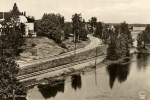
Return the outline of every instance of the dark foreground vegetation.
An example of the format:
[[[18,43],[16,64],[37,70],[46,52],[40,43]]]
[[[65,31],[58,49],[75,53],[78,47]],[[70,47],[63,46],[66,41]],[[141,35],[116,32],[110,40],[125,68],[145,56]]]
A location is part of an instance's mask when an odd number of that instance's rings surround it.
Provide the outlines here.
[[[25,31],[24,26],[21,22],[20,24],[17,19],[20,14],[18,9],[16,5],[17,4],[15,4],[11,12],[10,11],[11,19],[9,19],[5,20],[0,23],[2,25],[0,33],[1,33],[0,38],[0,99],[3,100],[3,98],[7,98],[10,99],[17,95],[26,95],[26,90],[22,84],[16,79],[16,75],[18,74],[19,70],[19,66],[12,58],[13,56],[17,56],[20,48],[23,45],[24,41],[23,37],[21,36],[23,35]],[[24,99],[23,97],[22,99]]]

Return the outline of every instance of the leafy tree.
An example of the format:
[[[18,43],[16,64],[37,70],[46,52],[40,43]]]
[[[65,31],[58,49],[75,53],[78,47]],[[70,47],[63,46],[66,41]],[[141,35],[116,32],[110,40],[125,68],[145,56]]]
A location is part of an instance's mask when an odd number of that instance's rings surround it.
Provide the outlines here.
[[[148,33],[150,36],[150,25],[148,24],[145,29]]]
[[[83,19],[82,24],[83,27],[85,27],[85,19]]]
[[[109,43],[108,42],[109,36],[109,30],[106,25],[103,27],[102,34],[102,39],[105,44]]]
[[[78,40],[79,41],[80,32],[79,31],[81,30],[82,24],[82,18],[81,14],[74,13],[76,14],[72,15],[72,20],[73,32],[75,37],[75,41]]]
[[[92,17],[91,20],[91,26],[95,28],[97,23],[97,18],[96,17]]]
[[[60,15],[61,14],[56,14],[56,15],[58,18],[59,22],[61,26],[61,29],[64,29],[65,21],[65,20],[64,16]]]
[[[91,27],[91,31],[94,35],[93,31],[94,33],[96,26],[97,22],[97,18],[96,17],[92,17],[90,21]]]
[[[24,38],[22,37],[22,33],[23,35],[25,31],[23,27],[25,26],[20,26],[21,24],[19,26],[15,26],[17,25],[13,23],[9,24],[5,23],[7,22],[3,22],[2,26],[3,26],[1,35],[0,36],[0,49],[3,49],[4,50],[3,54],[0,55],[6,55],[4,56],[10,57],[19,55],[18,52],[19,54],[19,49],[24,43]]]
[[[107,58],[111,60],[116,60],[120,58],[125,56],[129,56],[130,47],[132,47],[133,43],[131,33],[128,28],[128,24],[125,22],[121,23],[119,26],[115,26],[115,30],[111,29],[109,29],[110,44],[109,42],[107,52]]]
[[[12,9],[10,13],[11,13],[11,17],[16,18],[20,17],[18,16],[22,14],[20,13],[19,8],[18,8],[16,3],[14,3],[13,9]]]
[[[19,66],[14,60],[6,58],[2,56],[0,58],[0,83],[1,81],[0,86],[0,98],[8,97],[8,95],[13,95],[13,90],[15,90],[15,95],[26,95],[26,88],[24,88],[24,87],[16,78],[17,73],[18,75],[19,70]]]
[[[28,16],[26,17],[29,23],[31,22],[34,23],[35,21],[35,17],[33,16]]]
[[[118,49],[119,49],[117,42],[117,40],[113,31],[110,30],[111,38],[110,39],[111,43],[110,41],[108,48],[107,49],[107,57],[106,58],[110,60],[118,60],[120,57]]]
[[[44,36],[43,32],[42,34],[41,23],[41,19],[39,20],[35,20],[34,25],[34,30],[37,34],[39,36]]]
[[[138,44],[137,45],[139,50],[143,48],[144,50],[146,46],[146,44],[148,44],[150,40],[149,39],[149,34],[147,30],[146,30],[142,31],[142,32],[138,34],[137,38]]]
[[[46,36],[50,38],[55,40],[57,43],[61,43],[61,38],[63,35],[60,22],[58,16],[59,15],[51,14],[44,14],[42,18],[43,19],[38,22],[41,24],[37,27],[39,27],[38,34],[40,34],[44,36]]]
[[[120,27],[121,29],[120,30],[122,34],[125,34],[126,42],[127,40],[126,47],[126,55],[129,55],[130,47],[134,46],[133,45],[133,42],[131,32],[129,31],[128,24],[126,22],[122,22],[124,23],[121,23]]]
[[[71,28],[70,23],[66,23],[64,31],[65,39],[69,39],[68,38],[70,34],[71,32],[72,34],[72,32]]]
[[[90,32],[84,27],[81,28],[80,38],[82,38],[82,40],[86,40],[87,38],[87,34]]]
[[[96,26],[96,29],[94,34],[95,36],[99,36],[100,40],[102,38],[103,26],[104,25],[100,22],[98,22]]]

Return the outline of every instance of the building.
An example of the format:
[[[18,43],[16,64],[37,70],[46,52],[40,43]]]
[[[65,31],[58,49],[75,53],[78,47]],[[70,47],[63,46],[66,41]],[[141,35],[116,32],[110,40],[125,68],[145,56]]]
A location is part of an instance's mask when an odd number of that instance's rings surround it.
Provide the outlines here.
[[[27,37],[36,37],[37,36],[35,32],[34,31],[34,21],[30,20],[32,19],[28,17],[26,17],[26,12],[22,12],[20,16],[19,15],[18,19],[20,23],[24,23],[25,25],[25,34],[22,36]],[[0,21],[2,21],[6,19],[6,20],[10,18],[10,16],[11,16],[9,12],[0,12]],[[1,27],[3,25],[0,25],[0,29]]]

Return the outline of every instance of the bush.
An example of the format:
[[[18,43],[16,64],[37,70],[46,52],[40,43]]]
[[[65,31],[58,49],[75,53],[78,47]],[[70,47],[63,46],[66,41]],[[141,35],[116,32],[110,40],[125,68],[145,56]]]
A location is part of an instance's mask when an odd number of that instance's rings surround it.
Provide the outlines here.
[[[59,45],[63,48],[67,49],[67,48],[65,43],[62,43]]]
[[[34,43],[33,42],[31,46],[34,47],[37,45]]]

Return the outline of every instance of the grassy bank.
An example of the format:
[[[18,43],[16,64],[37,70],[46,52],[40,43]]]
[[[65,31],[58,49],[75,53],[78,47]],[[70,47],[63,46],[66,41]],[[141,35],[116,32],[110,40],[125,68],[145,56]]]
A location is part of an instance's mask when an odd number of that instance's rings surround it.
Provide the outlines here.
[[[74,63],[75,62],[84,60],[95,57],[96,55],[96,48],[93,49],[79,53],[75,55],[71,55],[63,58],[55,59],[50,61],[44,62],[38,63],[40,64],[35,64],[27,66],[19,71],[18,77],[19,76],[35,72],[47,69],[52,68],[59,66],[64,65],[71,63]],[[97,48],[97,56],[99,56],[105,54],[106,54],[106,46],[100,46],[98,47]]]
[[[22,53],[20,53],[20,56],[16,58],[18,60],[16,61],[21,61],[21,62],[25,61],[36,60],[51,56],[57,55],[68,52],[69,51],[70,51],[74,50],[74,46],[73,37],[68,37],[70,38],[65,40],[60,44],[58,44],[53,40],[46,37],[44,37],[40,36],[42,37],[31,38],[27,38],[25,39],[25,43],[23,47]],[[76,49],[82,48],[89,44],[90,43],[90,39],[88,37],[87,41],[82,41],[81,39],[80,43],[77,43],[76,45]]]

